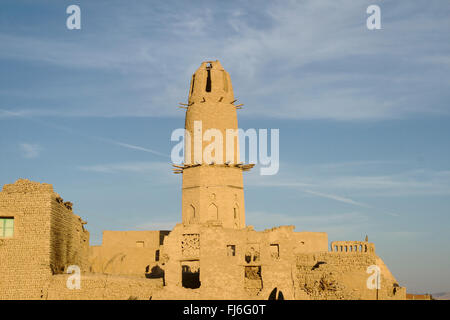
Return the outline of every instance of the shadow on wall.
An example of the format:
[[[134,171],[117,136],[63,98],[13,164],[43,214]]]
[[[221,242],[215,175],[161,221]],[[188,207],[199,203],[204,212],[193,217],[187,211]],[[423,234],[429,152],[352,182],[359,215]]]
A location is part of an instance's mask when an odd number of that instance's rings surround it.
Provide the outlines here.
[[[184,288],[195,289],[199,288],[201,286],[200,281],[200,272],[199,268],[192,268],[191,266],[187,265],[183,265],[182,268],[182,285]]]
[[[164,272],[164,270],[157,265],[151,268],[151,271],[149,264],[146,268],[145,273],[145,277],[149,279],[153,279],[162,278],[163,280],[163,285],[165,285]]]

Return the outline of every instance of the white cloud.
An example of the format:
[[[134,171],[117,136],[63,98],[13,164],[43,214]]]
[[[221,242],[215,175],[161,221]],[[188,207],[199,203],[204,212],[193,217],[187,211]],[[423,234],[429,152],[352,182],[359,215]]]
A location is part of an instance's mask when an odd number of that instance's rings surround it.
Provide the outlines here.
[[[3,118],[17,117],[21,117],[23,116],[23,112],[13,112],[8,110],[0,109],[0,119]]]
[[[21,143],[19,146],[22,152],[23,157],[29,159],[31,159],[39,157],[40,154],[42,149],[40,145],[37,144]]]

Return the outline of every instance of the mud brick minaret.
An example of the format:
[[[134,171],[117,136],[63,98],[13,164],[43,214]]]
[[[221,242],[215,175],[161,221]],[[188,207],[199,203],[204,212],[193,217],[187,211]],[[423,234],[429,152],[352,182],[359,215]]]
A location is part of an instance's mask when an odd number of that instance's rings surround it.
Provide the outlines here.
[[[191,79],[188,103],[184,104],[186,109],[185,162],[183,166],[175,166],[174,173],[183,173],[182,194],[182,220],[184,224],[210,224],[221,225],[226,228],[240,229],[245,227],[245,215],[243,181],[242,171],[248,170],[254,165],[245,165],[239,162],[239,141],[237,133],[238,125],[236,110],[241,106],[236,105],[229,73],[224,70],[219,61],[208,61],[202,63]],[[213,134],[219,131],[223,138],[222,147],[212,151],[213,161],[204,155],[216,140],[214,135],[209,141],[208,134],[204,136],[207,131]],[[227,139],[227,130],[233,130],[237,134],[231,139]],[[219,149],[223,150],[221,155]]]

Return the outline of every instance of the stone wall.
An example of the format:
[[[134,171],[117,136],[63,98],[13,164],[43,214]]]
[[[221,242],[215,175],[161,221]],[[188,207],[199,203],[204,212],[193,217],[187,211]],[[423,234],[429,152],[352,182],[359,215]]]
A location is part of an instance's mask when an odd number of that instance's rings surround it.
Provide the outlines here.
[[[95,273],[99,273],[121,275],[132,275],[149,278],[162,276],[159,265],[160,255],[160,249],[165,237],[170,231],[104,231],[102,245],[100,246],[91,246],[89,252],[89,271]]]
[[[50,245],[51,249],[50,264],[52,270],[54,274],[64,272],[69,265],[78,265],[82,271],[88,271],[89,234],[84,227],[85,222],[78,216],[72,213],[70,209],[63,204],[58,196],[51,202],[51,234]]]
[[[294,226],[284,226],[259,232],[255,231],[250,227],[239,230],[228,229],[217,226],[196,226],[178,224],[164,243],[163,254],[167,287],[156,294],[159,299],[185,299],[191,296],[200,299],[222,299],[227,297],[235,299],[266,299],[274,292],[282,292],[284,299],[311,299],[315,300],[342,299],[405,299],[405,288],[400,287],[381,259],[375,254],[373,243],[363,242],[369,250],[356,252],[328,252],[328,241],[326,233],[314,232],[294,232]],[[369,266],[377,266],[381,272],[381,289],[368,289],[367,281],[371,273],[367,272]],[[199,282],[194,290],[189,291],[184,278],[186,272],[198,273]]]
[[[328,245],[326,233],[294,232],[294,226],[284,226],[259,232],[250,227],[241,230],[223,228],[219,226],[197,225],[186,225],[178,224],[165,241],[163,249],[163,259],[167,289],[160,293],[161,298],[177,298],[185,291],[173,289],[185,286],[183,278],[186,274],[182,269],[199,271],[200,286],[197,290],[202,298],[220,299],[227,296],[234,299],[267,299],[271,291],[275,288],[281,289],[286,299],[294,299],[295,265],[295,252],[327,252]]]
[[[374,243],[370,243],[366,241],[333,241],[331,244],[331,251],[335,252],[352,253],[360,253],[375,252],[375,247]]]
[[[296,271],[296,295],[300,297],[307,294],[309,299],[318,300],[338,300],[342,299],[351,300],[357,300],[361,299],[368,300],[394,300],[405,299],[406,289],[400,287],[392,275],[379,257],[374,252],[366,253],[354,252],[352,255],[344,252],[329,252],[327,253],[317,253],[301,254],[297,255],[296,260],[297,266]],[[380,289],[369,289],[367,285],[367,281],[372,272],[367,272],[369,266],[378,266],[381,270]]]
[[[58,202],[59,196],[55,194],[51,185],[23,180],[18,180],[15,184],[5,185],[0,193],[0,217],[7,217],[14,218],[14,235],[9,238],[0,238],[0,299],[43,299],[43,289],[53,273],[62,272],[68,264],[84,264],[89,234],[84,230],[80,219],[72,213],[69,205],[65,205]]]
[[[133,248],[137,247],[156,248],[162,245],[161,231],[107,231],[103,231],[102,246],[105,247],[122,247]]]
[[[374,243],[348,241],[332,242],[332,250],[328,251],[328,234],[321,232],[295,232],[293,226],[283,226],[258,232],[250,226],[242,229],[224,228],[213,223],[197,224],[178,224],[171,232],[165,231],[104,231],[102,246],[88,247],[89,234],[84,228],[85,222],[72,212],[72,204],[64,201],[53,190],[51,185],[19,180],[15,184],[5,185],[0,194],[0,218],[14,218],[14,232],[12,237],[0,239],[0,299],[231,299],[268,299],[274,291],[283,293],[284,299],[406,299],[406,289],[399,286],[382,259],[376,255]],[[81,269],[81,289],[68,289],[66,284],[69,275],[63,274],[69,265],[78,265]],[[369,266],[377,266],[381,272],[381,286],[378,290],[367,288],[367,280],[370,275],[367,271]]]
[[[66,285],[69,275],[56,275],[51,277],[44,293],[44,299],[53,300],[125,300],[129,299],[134,300],[149,300],[155,292],[161,289],[163,285],[162,279],[144,279],[132,277],[119,276],[95,274],[83,274],[81,277],[81,285],[80,289],[68,289]]]

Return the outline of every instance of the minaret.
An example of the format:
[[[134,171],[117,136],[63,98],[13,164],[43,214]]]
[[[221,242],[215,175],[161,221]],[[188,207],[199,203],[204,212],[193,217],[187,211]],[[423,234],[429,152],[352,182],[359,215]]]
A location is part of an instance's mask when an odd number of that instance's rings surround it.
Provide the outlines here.
[[[185,136],[185,162],[183,166],[176,166],[175,173],[183,173],[182,192],[182,220],[184,224],[203,224],[208,223],[222,226],[228,228],[240,229],[245,227],[245,213],[242,171],[248,170],[254,165],[244,165],[239,162],[239,144],[237,132],[238,126],[236,110],[239,106],[234,105],[235,100],[229,74],[224,70],[219,61],[208,61],[202,63],[198,70],[192,75],[188,101],[186,105]],[[221,135],[223,139],[221,144],[217,135]],[[235,135],[227,135],[227,131]]]

